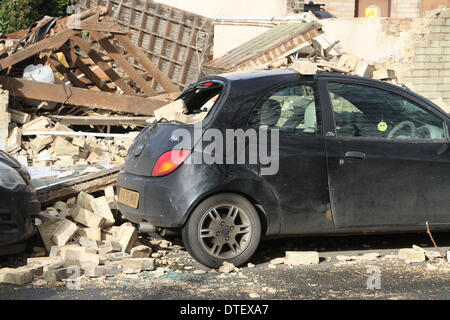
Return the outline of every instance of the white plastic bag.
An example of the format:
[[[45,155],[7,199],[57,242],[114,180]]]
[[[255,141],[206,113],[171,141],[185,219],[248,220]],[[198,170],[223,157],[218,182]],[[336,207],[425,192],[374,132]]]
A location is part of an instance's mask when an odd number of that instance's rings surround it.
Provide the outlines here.
[[[55,82],[53,71],[50,66],[45,66],[41,64],[36,65],[28,65],[24,70],[23,79],[28,80],[46,83],[54,84]],[[26,99],[27,104],[37,107],[41,102],[41,101],[33,99]],[[57,103],[53,102],[48,102],[47,106],[43,107],[43,109],[51,110],[56,107]]]
[[[23,78],[23,79],[47,83],[52,84],[54,84],[55,81],[53,72],[50,66],[45,66],[41,64],[37,64],[39,65],[29,65],[24,69]]]

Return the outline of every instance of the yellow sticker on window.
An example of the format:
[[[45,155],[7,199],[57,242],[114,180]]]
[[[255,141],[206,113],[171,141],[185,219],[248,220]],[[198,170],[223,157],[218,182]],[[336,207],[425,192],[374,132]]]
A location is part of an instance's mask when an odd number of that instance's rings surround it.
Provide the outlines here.
[[[378,125],[378,130],[382,132],[386,131],[388,127],[387,123],[383,121],[381,122],[379,122]]]

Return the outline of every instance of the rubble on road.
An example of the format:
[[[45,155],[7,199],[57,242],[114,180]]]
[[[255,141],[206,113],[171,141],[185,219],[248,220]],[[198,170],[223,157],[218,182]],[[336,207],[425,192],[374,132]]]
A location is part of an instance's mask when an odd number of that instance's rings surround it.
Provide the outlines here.
[[[297,265],[303,265],[318,264],[319,262],[319,255],[317,251],[286,251],[286,253],[284,263],[290,265],[296,266]]]
[[[227,262],[223,262],[223,264],[218,270],[219,272],[224,273],[229,273],[235,271],[236,267],[235,268],[234,264]]]
[[[166,272],[165,266],[174,264],[163,259],[168,250],[178,250],[179,246],[173,246],[170,241],[153,239],[143,240],[132,223],[128,222],[121,223],[115,218],[117,209],[112,209],[117,198],[113,188],[104,190],[104,195],[80,192],[75,200],[71,199],[66,202],[58,201],[41,212],[37,218],[42,222],[38,226],[38,230],[48,255],[40,257],[31,257],[27,259],[26,265],[16,268],[6,268],[0,269],[0,283],[21,284],[31,283],[35,286],[55,285],[72,277],[76,269],[84,279],[138,274],[145,272],[156,272],[160,274]],[[192,270],[193,266],[183,266],[183,270]],[[157,258],[149,256],[153,253],[158,253]],[[236,270],[233,265],[229,270]],[[198,271],[194,274],[203,273]]]

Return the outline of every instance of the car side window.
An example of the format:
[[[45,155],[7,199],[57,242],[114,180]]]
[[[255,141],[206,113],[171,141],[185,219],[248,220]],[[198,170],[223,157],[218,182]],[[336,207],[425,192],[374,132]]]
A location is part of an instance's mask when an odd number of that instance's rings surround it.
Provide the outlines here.
[[[445,123],[441,118],[430,111],[411,101],[399,95],[386,90],[368,86],[347,83],[329,82],[328,88],[334,116],[335,120],[337,136],[346,137],[361,137],[387,139],[404,139],[427,140],[446,139]]]
[[[320,133],[320,117],[316,108],[315,90],[313,86],[309,84],[298,84],[298,83],[281,87],[271,91],[265,97],[253,110],[247,126],[257,129],[261,128],[272,129],[279,129],[284,131],[289,130],[302,134],[309,135]]]

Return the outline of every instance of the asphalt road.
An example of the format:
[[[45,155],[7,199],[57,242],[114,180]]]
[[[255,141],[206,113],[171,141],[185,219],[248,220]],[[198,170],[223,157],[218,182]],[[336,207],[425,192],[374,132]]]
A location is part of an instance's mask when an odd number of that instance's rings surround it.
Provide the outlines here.
[[[450,299],[450,264],[446,263],[427,262],[408,264],[394,256],[400,248],[407,248],[415,244],[430,250],[434,250],[431,242],[426,234],[403,234],[399,235],[375,235],[370,236],[299,238],[268,240],[262,243],[252,260],[254,268],[244,266],[237,272],[222,274],[205,268],[190,258],[185,250],[169,250],[164,260],[172,263],[164,274],[160,275],[154,272],[144,272],[138,277],[117,277],[82,281],[81,290],[69,290],[65,286],[36,288],[31,285],[22,286],[0,285],[0,299],[110,299],[115,300],[158,299],[252,299],[312,299]],[[274,269],[269,267],[269,260],[284,256],[285,250],[318,250],[322,261],[318,265],[300,266],[277,265]],[[356,255],[377,251],[381,256],[374,261],[339,262],[336,255]],[[443,252],[450,249],[450,233],[435,233],[434,238]],[[368,289],[367,284],[368,278],[374,274],[369,270],[376,270],[380,280],[379,289]],[[206,274],[194,274],[194,270],[205,270]]]

